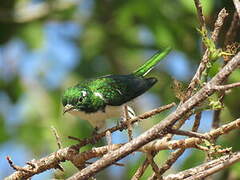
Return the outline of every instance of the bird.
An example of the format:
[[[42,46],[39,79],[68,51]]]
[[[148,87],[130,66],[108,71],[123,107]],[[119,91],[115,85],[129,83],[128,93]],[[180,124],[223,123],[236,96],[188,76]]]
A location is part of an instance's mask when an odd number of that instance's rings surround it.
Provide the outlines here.
[[[95,78],[85,80],[79,83],[72,87],[68,88],[64,91],[62,96],[63,114],[67,113],[67,112],[84,120],[87,120],[94,128],[99,129],[105,126],[105,120],[115,117],[121,117],[122,107],[144,93],[152,87],[158,80],[154,77],[145,77],[160,61],[170,53],[171,49],[170,47],[166,47],[162,52],[158,52],[148,59],[145,63],[132,73],[124,75],[107,75]]]

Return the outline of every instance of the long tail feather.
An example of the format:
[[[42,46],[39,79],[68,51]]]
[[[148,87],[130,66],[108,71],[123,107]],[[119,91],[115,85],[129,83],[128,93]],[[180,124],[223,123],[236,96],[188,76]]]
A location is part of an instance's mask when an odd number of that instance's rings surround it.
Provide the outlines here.
[[[162,52],[158,52],[150,58],[148,58],[150,59],[139,68],[135,71],[134,70],[133,74],[140,77],[143,77],[155,67],[158,62],[159,62],[170,53],[171,49],[169,46],[168,48],[167,48],[163,51]]]

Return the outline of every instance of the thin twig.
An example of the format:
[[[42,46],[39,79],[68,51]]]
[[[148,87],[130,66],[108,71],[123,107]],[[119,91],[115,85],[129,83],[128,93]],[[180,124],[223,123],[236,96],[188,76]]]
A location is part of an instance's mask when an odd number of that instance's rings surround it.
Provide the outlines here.
[[[240,86],[240,82],[238,82],[236,83],[229,84],[225,85],[220,85],[212,87],[214,88],[218,91],[225,91],[233,88],[238,87]]]
[[[237,13],[236,11],[233,16],[231,24],[227,32],[225,38],[224,43],[225,49],[229,44],[233,43],[239,30],[238,29],[240,28],[240,24],[239,20],[240,18]]]
[[[126,164],[120,163],[116,163],[116,161],[113,165],[121,167],[124,167],[125,165]],[[85,164],[93,164],[93,162],[85,162]]]
[[[29,170],[25,168],[15,165],[11,159],[10,156],[7,156],[6,159],[11,167],[15,170],[18,171],[28,173],[30,172],[31,174],[31,170]]]
[[[195,114],[195,118],[194,123],[192,129],[193,132],[197,132],[198,128],[199,128],[202,114],[201,112],[196,112]]]
[[[133,176],[132,176],[131,180],[139,180],[144,173],[148,166],[149,166],[149,162],[148,159],[145,159],[143,163],[141,165],[137,170]]]
[[[147,158],[149,162],[149,164],[150,164],[152,168],[155,173],[156,177],[159,179],[161,179],[161,175],[159,173],[159,169],[157,165],[154,161],[154,157],[151,152],[149,153],[147,153]]]
[[[159,174],[161,174],[161,175],[165,173],[177,160],[180,156],[184,153],[185,149],[179,149],[171,153],[167,160],[165,162],[159,170]],[[152,177],[151,177],[147,180],[152,180],[156,179],[156,174],[153,174]],[[162,177],[161,178],[162,180]]]
[[[205,136],[203,134],[191,131],[187,131],[179,130],[169,129],[168,132],[171,133],[184,136],[194,137],[206,139],[210,139]]]
[[[59,150],[60,148],[61,150],[62,146],[60,138],[56,129],[54,126],[51,126],[52,131],[56,139]]]
[[[199,0],[194,0],[195,5],[197,12],[198,17],[200,24],[201,27],[205,27],[206,26],[205,23],[205,18],[203,14],[202,6]]]
[[[128,110],[128,106],[126,105],[124,105],[123,108],[124,118],[124,122],[125,120],[127,124],[128,136],[130,142],[133,138],[132,131],[133,130],[132,126],[131,121]]]
[[[225,8],[223,8],[218,15],[218,17],[214,25],[214,31],[212,32],[211,39],[214,40],[212,41],[216,43],[218,39],[219,34],[222,27],[225,19],[228,15],[228,14]]]
[[[228,45],[232,44],[233,43],[237,33],[240,26],[239,19],[237,12],[235,12],[232,19],[231,24],[225,36],[224,45],[224,49],[227,50]],[[219,127],[220,123],[220,116],[222,109],[219,109],[214,111],[212,126],[213,129],[215,129]],[[225,95],[225,91],[220,91],[219,97],[219,101],[222,105],[224,100]],[[224,58],[224,62],[222,67],[224,67],[227,63],[228,60],[232,58],[229,56],[228,56]],[[226,81],[227,83],[227,78],[223,81],[223,85]],[[225,60],[227,57],[227,61]]]

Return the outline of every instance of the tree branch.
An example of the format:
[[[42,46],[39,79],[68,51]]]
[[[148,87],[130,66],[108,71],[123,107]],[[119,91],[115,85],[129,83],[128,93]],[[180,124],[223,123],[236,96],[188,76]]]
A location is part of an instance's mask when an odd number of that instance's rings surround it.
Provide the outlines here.
[[[219,158],[203,164],[198,166],[194,168],[189,169],[176,174],[171,174],[165,177],[164,180],[194,180],[204,178],[221,170],[228,167],[234,163],[240,161],[240,152],[237,152],[235,153],[223,156]]]
[[[198,18],[200,23],[200,27],[205,27],[206,26],[205,23],[205,18],[203,14],[202,6],[199,0],[194,0],[195,5],[197,12]]]
[[[240,86],[240,82],[236,82],[238,83],[234,83],[225,85],[220,85],[213,87],[215,90],[220,91],[225,91],[233,88],[238,87]]]

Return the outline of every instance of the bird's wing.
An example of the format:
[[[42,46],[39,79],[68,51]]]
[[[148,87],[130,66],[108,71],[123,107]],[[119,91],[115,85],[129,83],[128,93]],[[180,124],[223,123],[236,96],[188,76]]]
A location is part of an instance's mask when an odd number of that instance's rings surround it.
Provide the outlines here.
[[[157,80],[154,78],[143,78],[132,75],[111,75],[100,78],[98,81],[99,85],[93,87],[93,92],[100,97],[105,101],[107,105],[118,106],[130,101],[145,92],[155,84]]]

